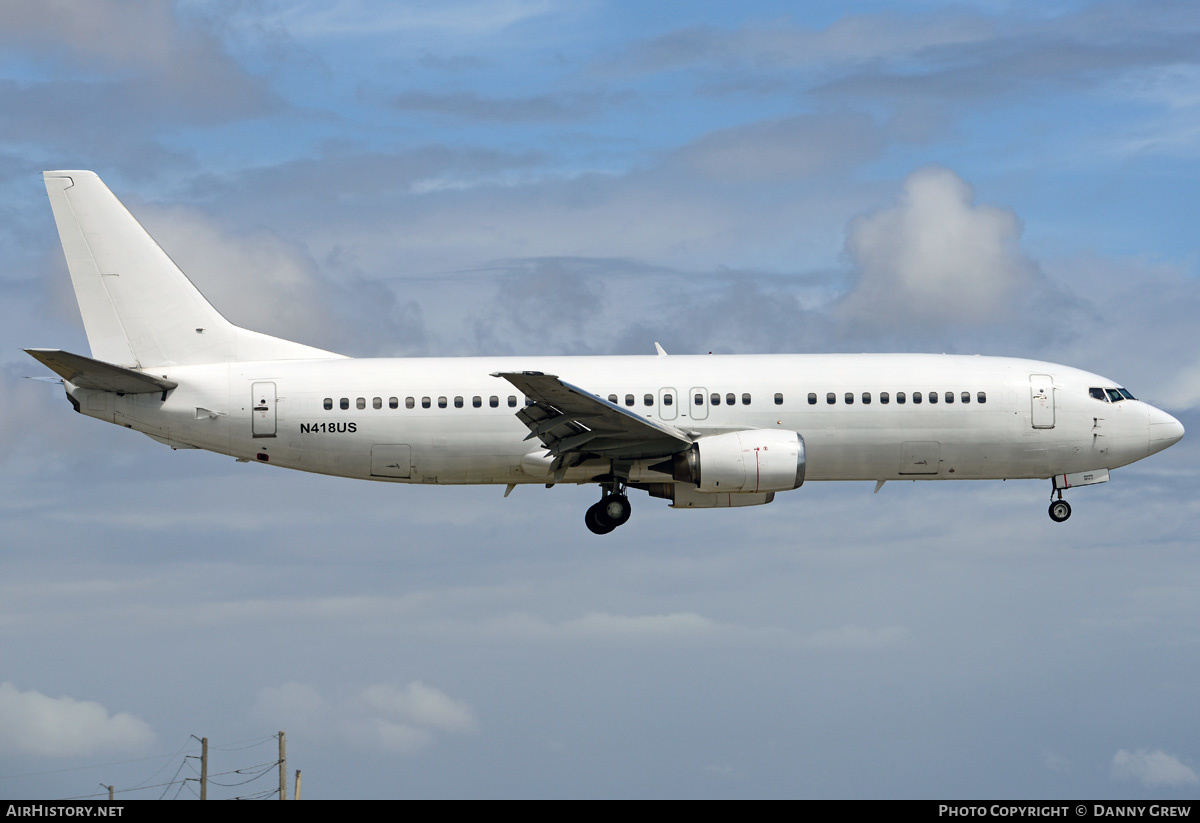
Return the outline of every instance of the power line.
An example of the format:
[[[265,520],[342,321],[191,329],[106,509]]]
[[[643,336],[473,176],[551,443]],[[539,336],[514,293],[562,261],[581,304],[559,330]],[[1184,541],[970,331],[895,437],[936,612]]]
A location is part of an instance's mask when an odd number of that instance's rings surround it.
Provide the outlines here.
[[[111,789],[105,784],[100,784],[106,791],[64,798],[64,800],[86,799],[105,796],[109,794],[122,794],[158,788],[164,789],[157,799],[165,799],[173,786],[177,786],[172,798],[177,800],[185,787],[195,796],[197,791],[189,784],[197,782],[202,784],[199,796],[202,800],[205,796],[204,788],[209,784],[230,788],[244,786],[262,778],[276,767],[283,768],[284,760],[278,759],[235,769],[208,774],[206,764],[197,777],[179,777],[186,766],[196,773],[196,767],[191,761],[197,759],[195,755],[184,755],[171,779],[164,782],[148,783],[170,763],[165,763],[142,782],[129,788]],[[35,776],[45,774],[52,774],[166,758],[176,758],[191,744],[189,739],[174,753],[89,766],[12,776]],[[260,746],[272,740],[280,740],[282,753],[283,731],[278,734],[232,742],[217,748],[223,751],[242,751]],[[240,796],[234,799],[259,799],[278,794],[282,796],[283,788],[272,788]],[[245,776],[244,780],[225,783],[211,779],[227,775]],[[207,739],[196,738],[206,745]]]
[[[269,742],[278,738],[278,734],[273,734],[264,737],[238,741],[220,746],[210,744],[210,748],[225,751],[235,751],[249,749]],[[249,743],[252,745],[241,746],[242,743]]]
[[[146,761],[163,758],[171,758],[176,756],[182,751],[183,747],[173,753],[149,756],[145,757],[105,763],[61,769],[39,772],[8,775],[0,775],[0,780],[65,773],[70,772]],[[274,734],[268,739],[274,739]]]

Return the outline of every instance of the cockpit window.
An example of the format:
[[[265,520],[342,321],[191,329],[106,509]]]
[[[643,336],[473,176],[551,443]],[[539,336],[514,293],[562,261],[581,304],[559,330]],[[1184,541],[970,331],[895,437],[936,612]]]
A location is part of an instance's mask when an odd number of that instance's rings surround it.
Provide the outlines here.
[[[1089,390],[1089,394],[1091,398],[1107,402],[1107,396],[1104,389],[1099,387],[1091,387]]]
[[[1119,388],[1118,390],[1124,398],[1132,400],[1137,400],[1127,389],[1123,388]]]
[[[1108,388],[1106,391],[1111,402],[1117,402],[1121,401],[1125,399],[1120,393],[1117,389],[1112,388]]]

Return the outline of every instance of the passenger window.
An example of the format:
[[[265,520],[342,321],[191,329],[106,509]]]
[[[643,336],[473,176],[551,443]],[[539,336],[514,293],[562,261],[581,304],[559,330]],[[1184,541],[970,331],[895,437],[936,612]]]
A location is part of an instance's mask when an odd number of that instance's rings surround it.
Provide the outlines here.
[[[946,391],[944,399],[947,404],[951,404],[954,403],[954,393],[951,391]]]
[[[411,409],[415,408],[415,398],[411,396],[407,396],[405,399],[405,406],[407,409]]]
[[[339,405],[340,409],[345,410],[349,409],[349,399],[344,397],[339,399]]]
[[[517,405],[517,400],[516,396],[509,395],[507,399],[507,403],[510,408],[515,408]]]
[[[631,407],[635,405],[635,396],[632,394],[625,394],[625,404],[627,407]]]
[[[977,393],[977,402],[981,404],[986,403],[987,399],[986,397],[986,393],[982,391]]]
[[[654,396],[651,394],[645,394],[643,400],[644,406],[649,407],[654,406]]]
[[[748,393],[743,393],[741,400],[743,405],[749,405],[751,402],[751,395]]]
[[[372,407],[375,409],[382,409],[382,397],[374,397],[372,401]]]
[[[393,396],[389,398],[389,409],[397,409],[399,405],[398,398]]]
[[[618,403],[618,396],[615,394],[611,394],[607,396],[609,402],[614,404]]]
[[[422,408],[428,409],[431,408],[431,398],[428,396],[423,396],[421,402]]]
[[[721,395],[715,392],[710,395],[710,401],[711,405],[715,406],[719,406],[721,403]]]
[[[896,400],[897,404],[906,404],[906,392],[897,392],[896,396]]]
[[[852,405],[854,402],[854,394],[851,392],[846,392],[844,396],[844,400],[847,405]]]
[[[696,393],[694,396],[694,405],[699,406],[704,406],[704,395],[701,393]]]
[[[663,405],[668,406],[673,405],[673,395],[669,393],[663,394]]]
[[[934,404],[938,403],[938,394],[935,390],[928,393],[928,397],[929,403]]]
[[[912,402],[915,404],[920,404],[922,401],[922,392],[913,392],[912,397]]]
[[[472,404],[473,408],[482,408],[482,400],[481,396],[473,396],[472,400]]]
[[[869,404],[872,402],[871,393],[869,392],[863,392],[861,396],[861,400],[863,404]]]
[[[726,393],[726,404],[731,406],[736,404],[736,396],[732,393]]]
[[[888,392],[880,392],[880,403],[885,405],[890,403],[890,396]]]
[[[814,392],[810,392],[808,395],[808,403],[811,405],[815,405],[817,402],[817,394]]]
[[[333,398],[324,398],[323,404],[324,410],[332,410],[333,406]]]
[[[498,396],[489,396],[489,406],[492,408],[499,408],[499,400]]]
[[[366,405],[366,401],[364,397],[360,397],[356,399],[356,408],[360,410],[365,409]]]
[[[454,396],[454,404],[455,408],[463,408],[464,404],[464,400],[462,396]]]
[[[836,403],[836,394],[830,391],[827,395],[826,400],[827,404],[832,405]]]
[[[963,391],[960,395],[961,402],[964,404],[970,404],[970,393],[967,391]]]
[[[438,407],[444,409],[448,407],[448,400],[446,396],[439,396],[437,401]]]
[[[775,393],[774,397],[774,401],[776,405],[783,405],[783,397],[782,393]]]

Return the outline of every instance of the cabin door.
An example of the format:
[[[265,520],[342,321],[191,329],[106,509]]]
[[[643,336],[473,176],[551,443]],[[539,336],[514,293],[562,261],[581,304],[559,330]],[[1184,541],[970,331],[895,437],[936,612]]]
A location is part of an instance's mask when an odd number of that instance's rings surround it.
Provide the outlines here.
[[[696,387],[691,389],[689,393],[690,403],[688,407],[689,411],[687,412],[693,420],[703,420],[707,418],[708,414],[708,404],[709,400],[707,390],[703,387]]]
[[[276,384],[272,382],[258,382],[252,384],[252,434],[254,438],[275,437],[277,432],[276,405]]]
[[[1052,376],[1040,374],[1031,374],[1030,379],[1031,405],[1031,417],[1032,427],[1038,429],[1044,429],[1055,428],[1055,390]]]

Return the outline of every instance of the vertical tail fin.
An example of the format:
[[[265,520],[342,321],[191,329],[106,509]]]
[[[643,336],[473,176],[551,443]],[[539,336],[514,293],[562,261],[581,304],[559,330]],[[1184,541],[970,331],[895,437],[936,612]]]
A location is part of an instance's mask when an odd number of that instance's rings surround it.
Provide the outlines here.
[[[242,329],[222,317],[99,178],[92,171],[46,171],[44,178],[93,357],[101,361],[134,368],[259,360],[333,358],[341,355]]]

